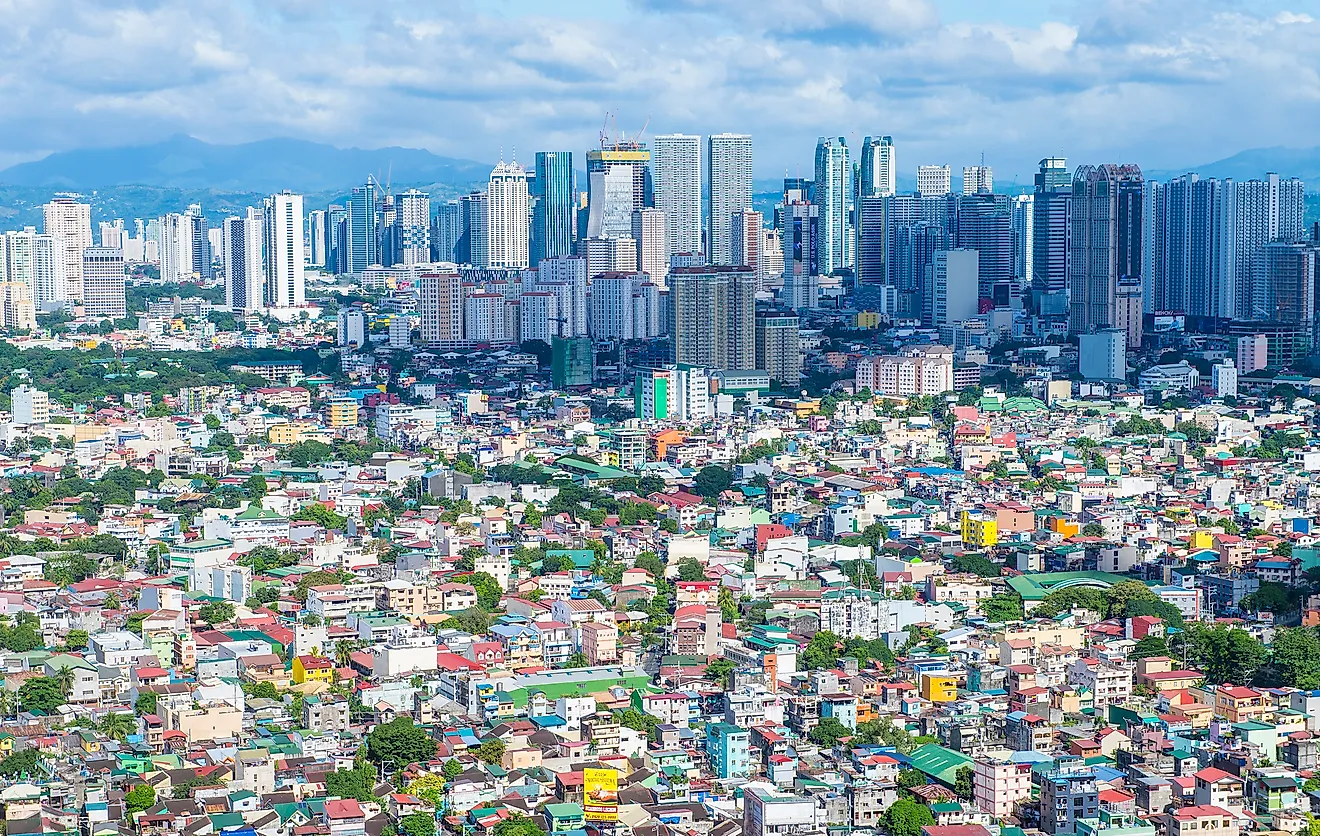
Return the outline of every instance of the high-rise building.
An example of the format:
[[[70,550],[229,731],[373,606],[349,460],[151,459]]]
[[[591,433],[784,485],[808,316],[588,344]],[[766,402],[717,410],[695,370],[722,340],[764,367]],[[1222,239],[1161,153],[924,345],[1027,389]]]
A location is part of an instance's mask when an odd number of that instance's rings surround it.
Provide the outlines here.
[[[506,164],[502,160],[493,170],[490,176],[487,197],[488,214],[487,231],[487,259],[483,267],[525,269],[529,264],[529,197],[526,172],[515,162]]]
[[[655,137],[652,163],[655,208],[663,212],[666,226],[667,256],[683,252],[702,253],[702,181],[701,136],[669,133]]]
[[[754,274],[740,267],[710,266],[671,269],[670,295],[673,361],[677,363],[726,370],[747,370],[755,367],[755,308],[756,280]]]
[[[888,284],[887,252],[888,234],[886,219],[886,213],[889,197],[877,195],[863,196],[859,200],[857,207],[857,237],[855,269],[859,291],[864,286],[879,286]]]
[[[422,273],[418,279],[418,295],[417,310],[419,317],[421,343],[429,346],[442,347],[457,345],[463,341],[463,304],[462,277],[457,273]]]
[[[858,187],[858,198],[893,196],[897,191],[895,151],[892,136],[868,137],[864,139],[860,154],[860,181]]]
[[[594,349],[592,340],[586,336],[572,337],[555,336],[551,341],[552,357],[551,365],[552,385],[558,389],[586,386],[590,386],[594,380]]]
[[[117,248],[89,247],[82,251],[83,300],[84,312],[86,316],[119,319],[127,316],[125,285],[125,268],[122,250]]]
[[[794,386],[801,380],[802,352],[800,345],[799,317],[787,312],[763,311],[756,315],[756,368],[766,372],[771,380],[784,385]]]
[[[637,255],[636,270],[645,273],[657,284],[663,284],[668,272],[670,255],[666,237],[667,224],[664,212],[658,208],[634,210],[632,225],[632,237],[635,243]]]
[[[310,266],[322,268],[326,267],[330,242],[329,231],[327,227],[327,214],[325,210],[314,210],[308,213],[308,253]]]
[[[183,217],[190,240],[191,274],[204,279],[213,278],[213,255],[209,223],[199,204],[189,206]]]
[[[11,412],[14,424],[24,425],[47,424],[50,420],[50,407],[49,394],[45,391],[36,389],[25,384],[22,384],[11,391]]]
[[[326,227],[327,243],[326,255],[327,261],[326,267],[328,272],[335,274],[347,273],[349,248],[348,214],[346,208],[335,203],[327,207]]]
[[[160,276],[164,282],[177,282],[193,274],[193,245],[192,224],[183,214],[171,213],[159,218],[160,241],[159,246]]]
[[[1258,257],[1262,247],[1271,242],[1297,242],[1305,237],[1303,182],[1294,178],[1286,180],[1271,172],[1262,180],[1236,182],[1234,200],[1237,217],[1234,246],[1236,295],[1237,299],[1235,318],[1248,320],[1269,319],[1269,310],[1257,310],[1255,306],[1260,294],[1256,288],[1258,280],[1256,269],[1260,262]]]
[[[488,345],[505,345],[514,341],[516,322],[510,319],[510,313],[513,306],[505,296],[499,293],[483,291],[479,291],[467,295],[463,303],[464,316],[463,321],[464,339],[469,343]]]
[[[811,203],[799,201],[786,204],[782,207],[782,249],[784,262],[781,304],[793,310],[810,309],[818,306],[819,294],[819,272],[816,258],[819,221],[819,208]]]
[[[462,217],[464,224],[464,230],[459,249],[464,251],[467,257],[461,262],[480,268],[489,268],[489,200],[487,192],[473,192],[460,199],[464,210]]]
[[[587,154],[588,194],[587,228],[584,235],[579,229],[579,237],[609,238],[630,236],[633,210],[650,206],[653,201],[649,151],[640,143],[622,142],[600,150],[591,150]]]
[[[765,272],[762,260],[761,248],[763,236],[762,225],[762,214],[758,211],[748,209],[735,212],[733,216],[731,258],[735,266],[748,267],[758,280],[758,288],[763,287],[765,282]]]
[[[117,219],[113,222],[101,221],[98,225],[100,246],[123,248],[124,228],[122,219]]]
[[[462,220],[459,200],[450,200],[439,207],[432,224],[432,260],[436,262],[458,263],[456,248],[462,233]]]
[[[827,275],[852,265],[850,254],[852,239],[850,227],[850,204],[853,190],[852,181],[852,170],[845,138],[820,137],[816,148],[815,161],[814,201],[820,208],[819,234],[817,238],[818,254],[817,258],[820,272]]]
[[[1012,281],[1014,242],[1011,226],[1011,215],[1007,196],[984,193],[977,193],[949,199],[954,209],[950,212],[951,234],[958,248],[978,250],[979,254],[980,281],[978,288],[979,299],[994,299],[996,288]]]
[[[962,170],[962,194],[967,195],[994,193],[992,167],[984,165],[974,165],[972,166],[964,166]]]
[[[539,340],[549,345],[553,336],[559,333],[557,329],[559,316],[557,294],[551,291],[535,290],[523,292],[519,298],[519,315],[520,319],[519,334],[520,341]]]
[[[1121,381],[1126,380],[1126,332],[1122,329],[1099,329],[1093,333],[1079,335],[1079,372],[1086,380]]]
[[[392,236],[398,247],[392,262],[407,265],[426,263],[431,261],[430,226],[430,198],[428,193],[415,189],[409,189],[396,196],[394,224],[397,232]]]
[[[265,295],[268,307],[278,308],[302,307],[305,303],[303,197],[284,190],[265,199],[262,229],[264,240]]]
[[[1258,320],[1271,324],[1270,364],[1287,364],[1307,355],[1315,345],[1317,276],[1316,271],[1317,250],[1314,244],[1273,242],[1260,247],[1253,270],[1253,291],[1252,310]]]
[[[1020,286],[1031,281],[1033,264],[1034,228],[1033,224],[1034,194],[1020,194],[1010,197],[1010,223],[1013,239],[1013,262],[1012,269],[1014,278]]]
[[[43,206],[44,232],[57,238],[63,253],[66,298],[77,301],[83,299],[82,269],[83,265],[83,250],[93,245],[90,215],[90,205],[78,202],[73,196],[58,196]]]
[[[575,207],[575,175],[572,152],[536,152],[535,161],[533,227],[529,262],[535,264],[544,259],[571,255],[573,251]]]
[[[630,272],[636,269],[637,257],[636,242],[630,237],[586,238],[579,242],[579,249],[585,257],[588,275],[593,277],[602,273],[619,272]]]
[[[1244,335],[1236,339],[1236,366],[1241,374],[1248,374],[1268,367],[1268,338],[1266,334]]]
[[[1030,275],[1037,310],[1043,315],[1048,314],[1060,318],[1067,315],[1067,300],[1071,229],[1072,178],[1062,157],[1041,159],[1035,181],[1032,208],[1032,258]]]
[[[974,249],[937,250],[933,257],[929,291],[926,295],[927,314],[922,318],[925,324],[935,327],[958,322],[974,317],[978,314],[979,252]]]
[[[1129,350],[1140,346],[1142,334],[1142,238],[1143,178],[1139,166],[1106,164],[1101,166],[1082,166],[1075,172],[1072,193],[1072,228],[1070,246],[1071,332],[1081,334],[1107,328],[1123,328],[1127,335]]]
[[[245,217],[230,217],[223,220],[221,228],[222,235],[221,262],[225,280],[226,302],[235,312],[251,312],[262,308],[265,304],[263,250],[262,215],[250,207]]]
[[[633,298],[634,288],[645,279],[640,275],[632,272],[607,272],[593,276],[590,288],[590,315],[589,319],[590,335],[597,340],[629,340],[635,338]]]
[[[367,344],[366,314],[359,308],[346,308],[339,311],[337,315],[337,345],[342,346],[353,346],[362,347]]]
[[[30,287],[22,282],[10,281],[0,281],[0,326],[9,331],[24,330],[35,330],[37,326],[35,315],[35,307]]]
[[[951,193],[951,168],[947,165],[923,165],[918,167],[917,174],[917,192],[924,197],[940,197]]]
[[[61,239],[49,234],[32,234],[31,239],[31,285],[34,304],[38,310],[53,310],[59,308],[69,301],[66,281],[67,251]]]
[[[347,247],[344,272],[359,274],[368,267],[381,263],[377,225],[377,187],[373,181],[369,180],[364,186],[354,188],[346,203],[347,234],[345,243]]]
[[[709,136],[706,155],[707,209],[706,235],[708,262],[713,265],[731,266],[732,258],[733,216],[736,211],[752,208],[752,140],[749,135],[724,133]]]
[[[557,294],[557,307],[561,325],[560,335],[567,337],[587,336],[588,332],[587,310],[588,260],[582,256],[567,256],[543,260],[537,264],[536,289],[550,289]]]

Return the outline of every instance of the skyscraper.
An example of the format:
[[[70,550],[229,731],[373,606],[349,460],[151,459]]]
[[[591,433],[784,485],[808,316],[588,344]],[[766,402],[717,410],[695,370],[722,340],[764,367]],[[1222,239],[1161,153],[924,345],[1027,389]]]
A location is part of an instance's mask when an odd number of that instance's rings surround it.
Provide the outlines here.
[[[937,197],[949,194],[951,190],[951,171],[949,165],[923,165],[918,167],[917,174],[917,190],[923,197]]]
[[[964,166],[962,172],[963,181],[962,186],[962,194],[969,195],[988,193],[993,193],[993,175],[991,166],[979,165]]]
[[[711,265],[731,265],[732,257],[733,213],[739,210],[752,208],[752,141],[749,135],[724,133],[709,136],[706,159],[708,188],[706,234],[708,260]]]
[[[670,296],[673,358],[675,363],[726,370],[755,368],[755,310],[756,278],[750,271],[730,266],[673,268],[670,277]]]
[[[439,262],[457,262],[456,248],[462,233],[462,220],[459,201],[451,199],[439,207],[433,221],[432,240],[433,260]]]
[[[1315,343],[1317,277],[1316,272],[1317,251],[1313,244],[1273,242],[1262,246],[1257,253],[1253,272],[1255,277],[1252,311],[1261,322],[1268,322],[1270,365],[1289,363],[1308,354]]]
[[[1237,214],[1234,249],[1237,303],[1235,317],[1241,319],[1266,319],[1269,311],[1258,309],[1257,269],[1260,264],[1258,256],[1265,244],[1272,242],[1293,242],[1302,240],[1305,234],[1303,184],[1301,180],[1281,178],[1272,172],[1262,180],[1251,180],[1236,183],[1234,201]]]
[[[1036,308],[1039,313],[1061,319],[1068,313],[1067,306],[1071,228],[1072,178],[1062,157],[1041,159],[1035,181],[1032,209],[1032,260],[1030,273]]]
[[[819,207],[803,200],[784,205],[782,220],[783,282],[782,303],[792,309],[816,308],[819,295],[819,271],[817,261],[817,241],[819,226]]]
[[[359,275],[366,267],[381,263],[378,248],[377,217],[376,213],[377,193],[376,185],[370,180],[363,186],[354,188],[346,203],[347,225],[345,272]]]
[[[671,134],[655,136],[652,163],[655,207],[664,213],[668,251],[666,255],[683,252],[696,254],[702,252],[702,198],[701,137],[696,135]]]
[[[1143,179],[1139,166],[1106,164],[1101,166],[1080,166],[1074,175],[1072,195],[1072,229],[1070,246],[1071,332],[1081,334],[1105,328],[1121,328],[1126,330],[1129,350],[1137,348],[1141,342],[1142,235]]]
[[[182,214],[170,213],[159,219],[160,240],[159,247],[160,274],[163,282],[177,282],[184,278],[192,275],[192,249],[193,241],[191,224]]]
[[[1033,239],[1034,229],[1033,224],[1034,194],[1019,194],[1011,197],[1010,206],[1011,227],[1014,241],[1013,276],[1021,285],[1029,282],[1032,276],[1033,260]]]
[[[588,327],[586,302],[588,278],[588,262],[585,256],[564,256],[540,261],[537,266],[537,289],[548,288],[557,294],[557,311],[561,321],[558,335],[566,337],[586,336]]]
[[[978,250],[979,255],[979,298],[984,299],[995,298],[995,288],[1012,280],[1013,237],[1007,196],[981,192],[949,198],[954,210],[949,214],[952,225],[951,233],[957,248]]]
[[[394,224],[398,231],[393,237],[397,244],[394,263],[409,265],[430,262],[430,198],[428,193],[415,189],[409,189],[396,196]]]
[[[44,232],[58,238],[63,251],[65,287],[69,299],[82,301],[83,295],[82,271],[83,267],[83,249],[93,246],[90,216],[90,205],[78,202],[73,196],[58,196],[43,206]]]
[[[308,223],[309,265],[315,267],[326,267],[330,242],[329,231],[327,227],[327,214],[325,210],[314,210],[308,213]]]
[[[457,273],[422,273],[418,280],[418,310],[421,342],[426,345],[440,347],[455,345],[463,340],[463,308],[462,277]]]
[[[32,250],[31,269],[33,302],[38,310],[53,310],[59,308],[69,301],[65,272],[67,265],[67,250],[62,239],[50,234],[35,234],[31,236]]]
[[[305,303],[303,196],[284,191],[265,199],[262,229],[264,240],[265,292],[268,307],[281,308],[302,307]]]
[[[222,223],[222,242],[221,263],[225,281],[226,303],[236,312],[250,312],[261,309],[264,304],[264,286],[265,272],[262,253],[263,243],[262,216],[257,210],[249,208],[245,217],[228,217]]]
[[[600,238],[629,237],[631,233],[631,219],[634,209],[645,208],[653,203],[652,184],[650,167],[651,155],[643,144],[632,142],[618,142],[609,147],[587,152],[588,194],[588,220],[585,234],[579,229],[579,238]]]
[[[347,211],[344,207],[337,204],[332,204],[327,207],[326,232],[328,242],[326,255],[327,259],[327,270],[334,274],[347,273],[347,268],[349,248],[349,235]]]
[[[123,252],[120,248],[88,247],[82,252],[83,303],[86,316],[118,319],[126,316],[125,274]]]
[[[765,285],[765,274],[761,251],[763,235],[762,226],[763,221],[761,212],[749,209],[735,212],[733,216],[732,233],[732,250],[731,259],[736,265],[748,267],[757,279],[759,289]]]
[[[862,286],[880,286],[888,284],[887,257],[887,235],[886,213],[888,197],[875,194],[869,196],[863,195],[860,199],[857,210],[858,216],[857,228],[856,269],[857,284],[860,292]]]
[[[851,265],[848,259],[848,244],[850,240],[849,219],[849,204],[852,191],[852,174],[846,142],[843,137],[820,137],[816,148],[815,159],[815,182],[814,201],[820,208],[820,223],[817,241],[818,249],[817,259],[821,273],[828,275]]]
[[[632,237],[636,243],[637,259],[636,270],[647,274],[654,283],[663,284],[668,272],[669,262],[669,250],[666,237],[666,217],[660,208],[634,209],[632,225]]]
[[[546,258],[572,255],[575,206],[575,176],[572,152],[537,152],[535,156],[535,206],[533,214],[533,229],[529,262],[535,264]]]
[[[506,164],[501,160],[490,174],[488,190],[487,257],[485,265],[492,268],[527,268],[529,263],[528,217],[529,201],[526,172],[515,162]]]
[[[793,386],[801,380],[802,355],[799,318],[790,312],[767,311],[758,314],[756,318],[756,368],[765,371],[772,381]]]
[[[189,206],[183,217],[190,240],[191,266],[191,273],[203,279],[213,278],[214,272],[209,223],[199,204]]]
[[[868,137],[864,139],[860,154],[860,182],[858,188],[858,194],[860,198],[877,196],[886,197],[894,195],[897,191],[895,150],[892,137],[888,136]]]
[[[460,239],[459,251],[466,256],[459,262],[482,268],[489,267],[488,239],[488,225],[489,221],[488,196],[487,192],[473,192],[460,198],[462,208],[463,234]]]

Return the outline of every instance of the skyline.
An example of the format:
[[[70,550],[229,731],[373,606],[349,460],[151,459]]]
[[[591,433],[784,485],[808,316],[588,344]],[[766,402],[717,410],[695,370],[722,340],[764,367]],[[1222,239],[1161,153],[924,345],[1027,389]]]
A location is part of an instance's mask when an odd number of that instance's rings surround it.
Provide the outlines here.
[[[616,114],[609,132],[636,133],[749,133],[755,138],[757,179],[808,173],[817,136],[846,136],[852,148],[866,135],[894,135],[900,175],[912,178],[919,163],[948,163],[956,170],[985,158],[1004,182],[1029,174],[1042,156],[1063,155],[1076,162],[1124,161],[1159,170],[1199,165],[1251,148],[1307,146],[1320,120],[1305,104],[1320,98],[1320,21],[1283,2],[1194,4],[1145,2],[978,4],[948,0],[890,0],[854,8],[832,0],[793,5],[762,3],[753,16],[737,4],[705,0],[556,3],[550,15],[525,0],[456,5],[440,18],[420,3],[392,0],[361,12],[348,4],[282,0],[262,5],[239,1],[222,9],[171,6],[149,0],[96,3],[80,0],[52,9],[32,0],[18,0],[0,11],[15,36],[4,48],[14,70],[0,86],[22,119],[0,141],[0,166],[33,160],[55,151],[152,142],[178,132],[225,145],[286,135],[350,148],[400,145],[483,162],[518,147],[529,164],[534,150],[586,150],[595,146],[607,112]]]

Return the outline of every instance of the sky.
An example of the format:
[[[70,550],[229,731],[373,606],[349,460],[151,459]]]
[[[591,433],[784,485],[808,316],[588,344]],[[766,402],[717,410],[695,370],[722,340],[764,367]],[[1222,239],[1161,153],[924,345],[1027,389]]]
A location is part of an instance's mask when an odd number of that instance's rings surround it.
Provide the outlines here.
[[[853,147],[866,135],[893,135],[901,176],[912,177],[918,163],[991,164],[1000,180],[1029,177],[1040,157],[1063,154],[1071,163],[1136,162],[1144,168],[1175,168],[1213,161],[1252,147],[1320,145],[1320,0],[484,0],[159,0],[0,0],[0,94],[9,115],[0,134],[0,166],[41,157],[53,151],[151,142],[179,132],[222,144],[285,136],[358,147],[407,146],[482,161],[545,150],[587,150],[612,114],[610,133],[751,133],[758,178],[810,173],[817,136],[844,136]]]

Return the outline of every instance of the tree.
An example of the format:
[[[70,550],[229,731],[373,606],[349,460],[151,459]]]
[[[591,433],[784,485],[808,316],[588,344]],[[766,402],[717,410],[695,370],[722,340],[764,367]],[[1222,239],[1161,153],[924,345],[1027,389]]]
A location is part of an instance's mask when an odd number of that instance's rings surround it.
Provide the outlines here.
[[[698,472],[694,480],[694,488],[698,494],[707,499],[712,499],[732,486],[732,475],[730,471],[716,465],[708,465]]]
[[[504,591],[494,577],[484,572],[476,572],[459,579],[472,585],[477,595],[478,606],[488,612],[496,610],[504,594]]]
[[[40,712],[44,714],[51,714],[67,702],[66,695],[56,679],[42,676],[26,680],[19,688],[19,703],[23,710]]]
[[[333,771],[326,776],[326,795],[344,798],[353,798],[359,801],[372,801],[377,771],[366,761],[358,760],[351,769]]]
[[[135,786],[125,794],[124,799],[126,810],[129,816],[148,809],[154,805],[156,800],[156,791],[150,784],[142,783]]]
[[[12,779],[24,776],[36,776],[38,768],[41,762],[41,756],[39,750],[35,748],[25,748],[5,758],[0,764],[0,776]]]
[[[89,636],[86,630],[73,629],[66,634],[65,641],[66,646],[72,649],[83,649],[89,646]]]
[[[154,714],[157,709],[158,694],[152,692],[144,692],[139,694],[134,704],[134,712],[139,716],[143,716],[147,714]]]
[[[450,781],[463,772],[463,768],[462,763],[453,757],[445,762],[442,771],[443,776]]]
[[[678,565],[678,579],[687,582],[697,582],[706,580],[705,571],[705,567],[694,558],[688,557],[681,560]]]
[[[289,518],[293,521],[306,521],[313,522],[328,530],[341,530],[347,527],[347,517],[336,513],[325,505],[318,502],[314,502],[301,508]]]
[[[367,737],[367,755],[374,763],[390,765],[395,769],[400,769],[411,763],[428,760],[434,755],[437,747],[436,742],[422,729],[415,725],[410,717],[403,716],[388,723],[378,725]]]
[[[1248,632],[1221,624],[1211,628],[1192,623],[1178,637],[1179,645],[1185,645],[1189,662],[1204,673],[1208,683],[1217,685],[1229,682],[1245,683],[1251,680],[1267,655],[1264,647]]]
[[[589,666],[589,660],[585,654],[580,652],[576,652],[567,658],[564,664],[565,669],[580,668]]]
[[[950,562],[953,569],[958,572],[972,573],[984,577],[999,577],[1001,573],[1001,567],[980,554],[966,553],[955,555]]]
[[[267,494],[267,481],[265,477],[259,474],[253,474],[244,484],[244,492],[249,499],[255,501],[259,500]]]
[[[929,808],[909,798],[900,798],[883,813],[880,820],[881,829],[890,836],[921,836],[923,826],[933,825],[935,820]]]
[[[1163,636],[1153,634],[1149,634],[1136,642],[1130,657],[1135,660],[1158,656],[1165,656],[1169,652],[1167,643]]]
[[[231,621],[235,616],[235,608],[233,604],[227,601],[214,601],[203,605],[199,610],[199,617],[210,627]]]
[[[1257,590],[1243,598],[1240,604],[1242,610],[1250,612],[1267,611],[1280,614],[1296,609],[1296,603],[1293,595],[1288,588],[1281,584],[1272,582],[1261,582]]]
[[[448,772],[450,763],[456,764],[457,771],[453,776],[443,775],[437,775],[433,773],[426,773],[408,783],[406,787],[406,792],[428,803],[433,807],[438,808],[447,783],[446,779],[454,777],[463,770],[456,760],[451,759],[445,763],[444,772]]]
[[[1088,537],[1103,538],[1106,534],[1103,524],[1092,522],[1087,524],[1082,528],[1081,535]]]
[[[495,736],[484,741],[471,751],[476,758],[484,763],[490,764],[499,763],[502,759],[505,749],[505,745],[503,741]]]
[[[705,668],[705,677],[718,684],[725,689],[730,687],[732,671],[736,668],[731,660],[722,657],[713,660]]]
[[[515,813],[495,825],[492,832],[492,836],[544,836],[544,831],[535,819]]]
[[[832,747],[838,744],[840,738],[852,736],[853,732],[835,717],[825,717],[809,732],[809,739],[818,746],[827,747]]]
[[[737,619],[739,613],[737,600],[734,595],[731,589],[722,586],[719,591],[718,598],[718,602],[723,620],[732,623]]]
[[[293,466],[301,468],[305,468],[330,459],[334,451],[330,445],[315,441],[305,441],[292,445],[284,452]]]
[[[812,638],[801,655],[801,662],[804,670],[812,670],[833,668],[837,664],[839,637],[835,633],[828,631],[819,631]]]
[[[103,719],[100,725],[100,730],[105,734],[119,741],[124,741],[128,735],[136,732],[136,723],[130,715],[125,713],[110,712]]]
[[[435,816],[431,813],[425,812],[416,812],[403,817],[399,822],[399,829],[408,836],[435,836],[436,832]]]
[[[963,766],[957,770],[955,778],[954,792],[960,798],[966,800],[971,800],[974,794],[973,781],[973,771],[971,767]]]
[[[1272,643],[1270,663],[1261,670],[1262,677],[1283,686],[1299,688],[1308,691],[1320,688],[1320,636],[1313,627],[1281,628],[1276,632]]]
[[[904,793],[911,788],[927,784],[927,779],[925,774],[914,768],[906,768],[900,770],[896,779],[896,783],[900,793]]]
[[[1025,616],[1022,599],[1016,594],[1011,592],[1002,592],[993,595],[981,602],[980,607],[983,614],[992,623],[1022,620]]]

